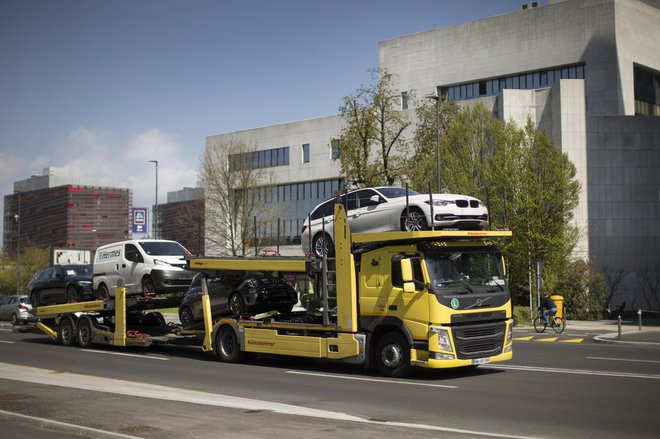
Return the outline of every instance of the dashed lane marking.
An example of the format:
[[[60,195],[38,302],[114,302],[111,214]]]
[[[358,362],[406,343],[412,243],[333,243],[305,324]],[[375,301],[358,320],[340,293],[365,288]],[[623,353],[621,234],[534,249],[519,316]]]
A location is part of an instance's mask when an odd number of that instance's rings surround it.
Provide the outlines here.
[[[546,338],[534,339],[534,341],[541,342],[554,342],[558,340],[558,337],[549,337],[551,338]]]
[[[544,337],[540,338],[533,336],[525,336],[521,337],[514,337],[513,340],[516,341],[547,342],[570,343],[581,343],[585,341],[585,338],[582,337],[578,338],[571,338],[549,337]]]

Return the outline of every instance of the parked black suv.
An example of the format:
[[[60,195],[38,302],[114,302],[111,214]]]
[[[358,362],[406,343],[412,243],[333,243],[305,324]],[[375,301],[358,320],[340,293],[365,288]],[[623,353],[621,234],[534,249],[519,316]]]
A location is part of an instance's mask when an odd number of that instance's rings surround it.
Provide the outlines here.
[[[29,300],[33,307],[56,304],[69,303],[95,299],[92,289],[92,265],[53,265],[45,268],[39,271],[28,284],[28,292]]]
[[[283,314],[290,313],[298,300],[296,291],[285,279],[260,271],[244,271],[242,272],[229,272],[208,277],[207,282],[212,316],[231,315],[235,317],[240,317],[248,313],[255,313],[276,310]],[[197,273],[194,278],[179,308],[179,317],[184,327],[188,327],[204,319],[201,300],[202,293],[201,282],[203,274]]]

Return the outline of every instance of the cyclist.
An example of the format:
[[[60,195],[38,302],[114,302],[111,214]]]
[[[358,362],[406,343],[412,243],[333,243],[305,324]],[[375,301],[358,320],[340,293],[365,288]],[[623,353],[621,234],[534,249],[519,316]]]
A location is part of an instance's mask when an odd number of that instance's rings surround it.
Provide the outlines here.
[[[553,316],[557,314],[557,307],[555,303],[550,298],[546,292],[542,297],[538,311],[544,310],[541,317],[547,326],[548,322],[547,315]]]

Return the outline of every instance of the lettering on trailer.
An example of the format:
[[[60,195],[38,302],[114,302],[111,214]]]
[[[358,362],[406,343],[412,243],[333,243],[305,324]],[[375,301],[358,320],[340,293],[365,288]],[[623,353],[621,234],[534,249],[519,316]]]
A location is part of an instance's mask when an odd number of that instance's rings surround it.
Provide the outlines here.
[[[250,345],[261,346],[274,347],[276,343],[272,342],[256,340],[248,340],[248,344]]]

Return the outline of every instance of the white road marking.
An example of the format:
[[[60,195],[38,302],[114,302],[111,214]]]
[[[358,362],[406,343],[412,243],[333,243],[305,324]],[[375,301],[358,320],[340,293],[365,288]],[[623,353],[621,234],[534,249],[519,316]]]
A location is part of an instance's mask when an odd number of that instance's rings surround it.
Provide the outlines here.
[[[411,382],[401,381],[382,379],[372,378],[356,377],[334,374],[328,374],[316,373],[293,371],[288,371],[285,373],[292,374],[303,375],[350,380],[364,381],[381,383],[392,384],[398,384],[431,387],[449,388],[453,389],[458,388],[458,386],[446,385],[434,384],[415,382]]]
[[[535,439],[530,436],[520,436],[451,428],[422,424],[399,422],[376,421],[345,413],[310,408],[306,407],[205,392],[150,384],[56,371],[4,363],[0,362],[0,375],[1,379],[101,392],[121,395],[198,404],[247,410],[265,410],[282,414],[386,426],[392,426],[430,431],[468,434],[477,436],[516,439]]]
[[[585,357],[588,359],[597,360],[618,361],[636,362],[645,363],[660,363],[660,361],[656,360],[649,360],[633,359],[619,358],[597,357]]]
[[[0,340],[0,343],[10,344],[14,344],[16,342],[12,341],[6,341]]]
[[[521,370],[537,372],[560,373],[566,374],[585,375],[600,376],[621,377],[647,379],[660,379],[660,375],[645,374],[641,374],[621,372],[595,371],[590,370],[568,369],[526,366],[506,365],[492,365],[483,365],[479,367],[506,370]]]
[[[99,350],[87,349],[80,349],[80,351],[84,352],[102,354],[133,357],[144,359],[157,360],[169,361],[169,358],[161,357],[157,357],[145,355],[133,354],[117,352],[103,351]]]

